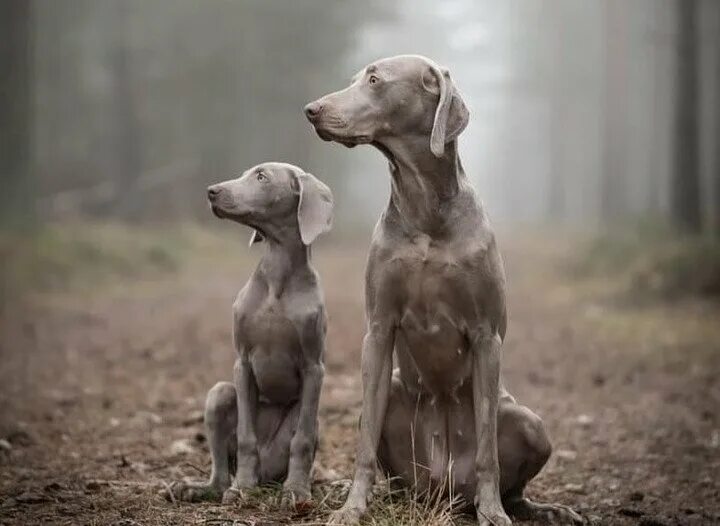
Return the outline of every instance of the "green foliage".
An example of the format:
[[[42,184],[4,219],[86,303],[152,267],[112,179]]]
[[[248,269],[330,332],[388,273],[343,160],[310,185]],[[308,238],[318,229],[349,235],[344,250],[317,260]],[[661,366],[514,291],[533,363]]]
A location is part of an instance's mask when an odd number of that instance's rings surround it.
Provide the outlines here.
[[[634,295],[659,297],[670,299],[693,296],[720,298],[720,240],[700,236],[683,236],[668,227],[652,223],[645,223],[635,226],[606,233],[592,240],[581,250],[572,265],[572,270],[580,277],[604,276],[621,278],[627,292]]]

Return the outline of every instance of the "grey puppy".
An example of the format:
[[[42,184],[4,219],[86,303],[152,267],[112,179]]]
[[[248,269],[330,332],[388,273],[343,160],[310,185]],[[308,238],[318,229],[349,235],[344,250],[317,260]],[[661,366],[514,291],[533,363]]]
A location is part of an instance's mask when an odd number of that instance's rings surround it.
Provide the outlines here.
[[[423,490],[440,487],[449,480],[455,492],[474,505],[480,525],[510,525],[505,509],[516,517],[577,522],[583,520],[566,506],[534,503],[522,495],[526,485],[543,467],[552,450],[541,420],[506,391],[500,377],[500,351],[507,323],[504,268],[488,218],[465,175],[457,151],[457,138],[468,123],[469,113],[447,70],[424,57],[404,55],[380,60],[359,71],[349,87],[306,105],[305,112],[320,137],[347,145],[372,144],[388,158],[391,178],[391,198],[373,233],[366,275],[366,306],[367,330],[362,349],[363,399],[355,474],[347,502],[330,518],[333,524],[355,524],[366,510],[377,461],[388,474]],[[393,354],[398,368],[393,374]]]
[[[233,338],[238,357],[233,370],[233,382],[219,382],[208,392],[205,410],[205,419],[212,458],[212,472],[209,481],[201,483],[176,482],[168,489],[179,500],[222,499],[224,503],[243,503],[249,489],[263,483],[284,481],[282,503],[288,506],[311,498],[311,471],[317,443],[317,412],[324,371],[323,363],[326,316],[319,277],[310,262],[310,245],[318,236],[331,228],[333,197],[328,187],[312,175],[295,166],[274,162],[259,165],[246,171],[241,177],[208,187],[208,198],[215,215],[249,226],[254,229],[250,244],[264,240],[266,247],[262,259],[233,304]],[[231,467],[234,463],[235,467],[231,484]]]

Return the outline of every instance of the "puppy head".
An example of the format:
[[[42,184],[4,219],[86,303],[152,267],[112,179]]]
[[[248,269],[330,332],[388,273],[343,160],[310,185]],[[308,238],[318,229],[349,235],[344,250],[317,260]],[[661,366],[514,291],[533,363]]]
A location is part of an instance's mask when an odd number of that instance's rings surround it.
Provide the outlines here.
[[[284,163],[270,162],[258,165],[244,172],[240,177],[210,186],[207,191],[209,203],[214,214],[218,217],[232,220],[251,227],[255,230],[250,244],[261,241],[269,234],[295,228],[304,245],[309,245],[321,234],[330,230],[332,222],[333,199],[331,191],[327,186],[312,175],[295,166]]]

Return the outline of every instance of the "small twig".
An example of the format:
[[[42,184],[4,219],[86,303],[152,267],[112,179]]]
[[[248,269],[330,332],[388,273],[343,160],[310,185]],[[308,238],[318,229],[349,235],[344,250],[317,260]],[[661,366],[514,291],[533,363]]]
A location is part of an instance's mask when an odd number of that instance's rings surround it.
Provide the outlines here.
[[[173,492],[170,485],[166,482],[163,480],[161,481],[164,486],[167,493],[168,494],[173,505],[177,505],[177,501],[176,500]]]
[[[207,471],[188,461],[187,461],[183,464],[194,469],[204,476],[208,476],[208,472]]]
[[[112,480],[96,479],[92,479],[87,482],[90,483],[95,483],[101,486],[115,486],[138,487],[152,487],[158,484],[150,482],[134,481]]]
[[[203,524],[223,524],[228,523],[234,525],[238,524],[239,525],[250,525],[250,523],[246,521],[242,521],[238,519],[232,518],[209,518],[202,521]]]

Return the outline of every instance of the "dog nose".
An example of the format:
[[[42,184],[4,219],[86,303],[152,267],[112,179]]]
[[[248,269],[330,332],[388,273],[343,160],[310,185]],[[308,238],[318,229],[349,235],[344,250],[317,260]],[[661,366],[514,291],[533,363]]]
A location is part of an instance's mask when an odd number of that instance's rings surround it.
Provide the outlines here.
[[[322,110],[322,105],[317,101],[309,103],[305,106],[304,111],[307,118],[312,121],[319,116]]]
[[[208,198],[211,202],[212,201],[217,198],[221,191],[217,186],[209,186],[207,190]]]

